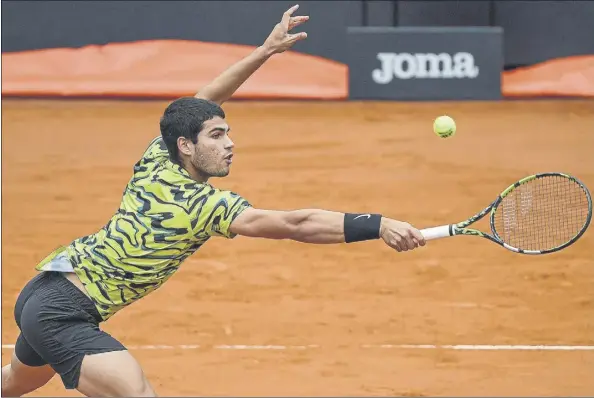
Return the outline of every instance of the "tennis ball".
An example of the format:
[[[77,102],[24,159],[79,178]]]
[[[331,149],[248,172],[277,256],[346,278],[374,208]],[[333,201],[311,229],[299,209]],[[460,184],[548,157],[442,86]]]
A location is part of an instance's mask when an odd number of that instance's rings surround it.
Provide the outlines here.
[[[443,115],[445,116],[440,116],[436,118],[433,125],[433,129],[436,135],[442,138],[446,138],[451,136],[455,134],[456,130],[456,125],[454,120],[451,117]]]

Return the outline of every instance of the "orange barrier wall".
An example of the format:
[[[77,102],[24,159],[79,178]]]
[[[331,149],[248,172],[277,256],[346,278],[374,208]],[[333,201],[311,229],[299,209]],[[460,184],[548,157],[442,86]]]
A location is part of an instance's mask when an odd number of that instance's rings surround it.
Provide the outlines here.
[[[177,40],[159,40],[127,43],[116,43],[99,46],[95,45],[74,49],[49,49],[2,54],[2,94],[20,96],[66,96],[171,97],[191,95],[233,63],[248,55],[255,48],[250,46]],[[294,52],[288,52],[279,57],[273,57],[238,90],[234,98],[297,98],[346,99],[348,70],[346,65],[322,58]]]
[[[535,65],[504,72],[502,79],[502,90],[504,96],[511,97],[552,96],[594,97],[594,55],[586,55],[551,60]]]
[[[2,54],[2,95],[7,96],[59,96],[174,97],[190,95],[220,73],[226,67],[250,53],[254,47],[241,45],[175,40],[159,40],[109,44],[100,46],[93,45],[75,49],[66,48],[49,49]],[[331,60],[295,52],[288,52],[279,57],[274,57],[238,90],[233,98],[256,99],[348,99],[348,66]],[[502,91],[505,97],[530,97],[549,96],[594,97],[594,55],[551,60],[534,66],[503,72]]]

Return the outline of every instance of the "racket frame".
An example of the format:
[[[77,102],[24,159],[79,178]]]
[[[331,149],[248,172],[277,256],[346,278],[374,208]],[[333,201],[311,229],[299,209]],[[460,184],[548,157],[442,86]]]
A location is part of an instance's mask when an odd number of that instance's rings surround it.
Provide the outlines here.
[[[590,223],[592,218],[592,201],[591,194],[583,183],[575,177],[567,174],[556,172],[546,172],[528,176],[516,182],[508,187],[488,206],[478,213],[464,221],[458,223],[423,229],[421,232],[426,240],[430,240],[435,239],[458,235],[477,236],[485,238],[513,252],[524,254],[535,255],[551,253],[564,249],[574,243],[584,234]],[[551,248],[543,250],[529,250],[516,248],[504,242],[495,229],[495,215],[497,208],[506,196],[516,188],[530,181],[549,176],[555,176],[567,178],[577,184],[585,193],[588,203],[588,214],[583,227],[573,238],[561,245]],[[482,219],[490,211],[490,224],[492,235],[488,233],[475,229],[467,227]]]

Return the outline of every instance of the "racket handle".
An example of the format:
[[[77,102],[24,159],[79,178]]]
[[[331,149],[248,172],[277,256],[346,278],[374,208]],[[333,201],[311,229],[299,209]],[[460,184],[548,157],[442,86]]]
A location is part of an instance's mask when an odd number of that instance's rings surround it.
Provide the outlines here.
[[[429,240],[442,238],[452,236],[450,225],[445,225],[441,226],[429,228],[420,230],[421,233],[425,239],[425,240]]]

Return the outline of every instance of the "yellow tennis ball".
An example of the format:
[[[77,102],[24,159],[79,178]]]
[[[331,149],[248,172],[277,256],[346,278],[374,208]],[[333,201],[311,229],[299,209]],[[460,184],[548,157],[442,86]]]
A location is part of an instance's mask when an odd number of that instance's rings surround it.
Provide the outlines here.
[[[451,136],[455,134],[456,130],[456,125],[454,120],[451,117],[443,115],[445,116],[440,116],[436,118],[433,125],[433,129],[436,135],[442,138],[446,138]]]

